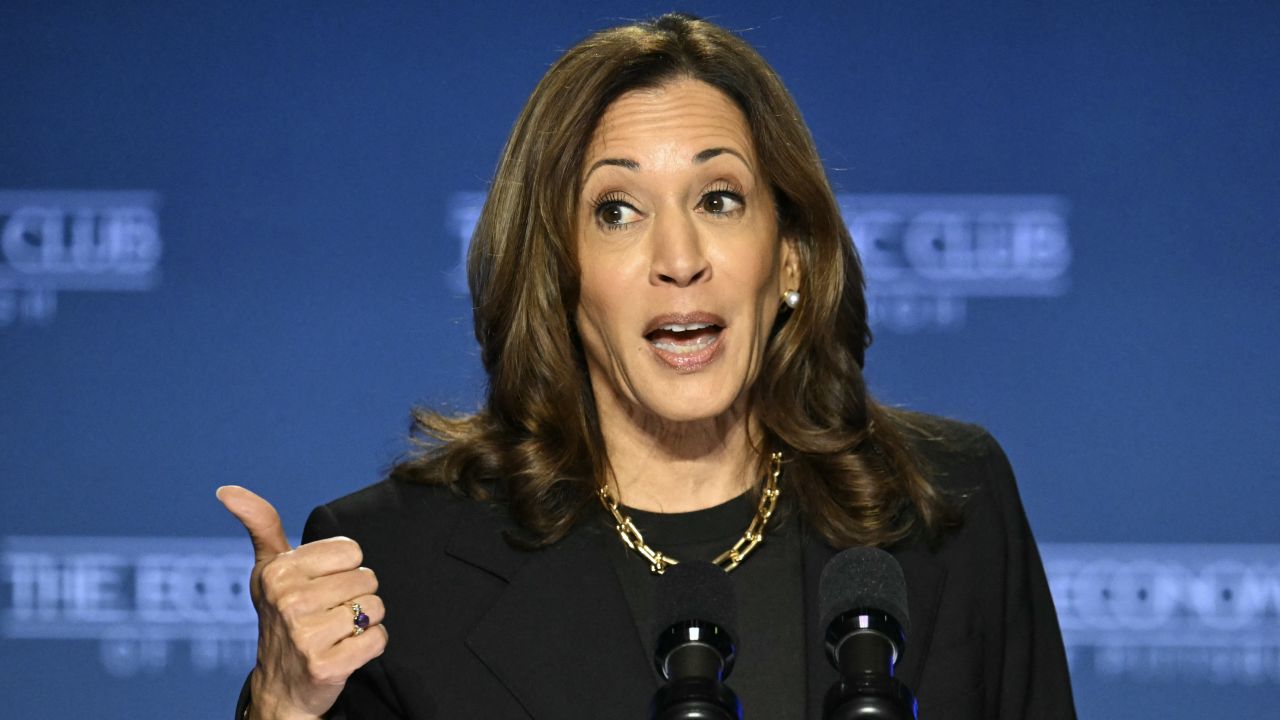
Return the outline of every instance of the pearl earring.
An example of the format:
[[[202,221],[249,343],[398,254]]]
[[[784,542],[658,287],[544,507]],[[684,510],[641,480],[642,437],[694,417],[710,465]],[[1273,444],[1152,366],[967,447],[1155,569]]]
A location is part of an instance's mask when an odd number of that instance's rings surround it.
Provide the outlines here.
[[[782,302],[792,309],[796,308],[800,300],[800,295],[797,290],[791,289],[782,293]]]

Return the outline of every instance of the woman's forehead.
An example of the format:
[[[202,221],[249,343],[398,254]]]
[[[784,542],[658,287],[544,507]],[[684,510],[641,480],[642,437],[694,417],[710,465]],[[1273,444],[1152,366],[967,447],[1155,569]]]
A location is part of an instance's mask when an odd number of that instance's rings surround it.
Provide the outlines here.
[[[584,172],[588,174],[600,164],[621,165],[630,169],[660,171],[705,162],[719,154],[738,155],[753,173],[756,169],[756,156],[747,120],[738,106],[720,90],[698,80],[682,79],[656,87],[636,90],[624,94],[608,106],[591,138],[584,164]]]

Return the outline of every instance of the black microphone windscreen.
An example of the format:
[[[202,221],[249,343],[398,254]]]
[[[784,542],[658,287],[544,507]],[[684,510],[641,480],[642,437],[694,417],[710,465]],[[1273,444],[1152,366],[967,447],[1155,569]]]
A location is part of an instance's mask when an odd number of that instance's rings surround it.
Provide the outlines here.
[[[906,582],[900,565],[893,556],[881,549],[869,547],[857,547],[844,550],[829,561],[822,572],[820,583],[821,628],[828,628],[835,619],[846,612],[856,609],[878,609],[890,615],[899,623],[905,635],[909,630]]]
[[[718,626],[732,637],[736,637],[734,592],[731,580],[721,568],[709,562],[696,562],[686,561],[667,568],[658,580],[655,607],[656,632],[661,632],[678,623],[693,620],[705,621]]]

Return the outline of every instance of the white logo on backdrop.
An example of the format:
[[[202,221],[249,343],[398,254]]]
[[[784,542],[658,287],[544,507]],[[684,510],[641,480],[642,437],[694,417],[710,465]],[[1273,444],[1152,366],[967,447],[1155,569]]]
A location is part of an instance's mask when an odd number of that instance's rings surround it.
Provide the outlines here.
[[[871,328],[907,331],[928,328],[958,328],[964,324],[969,298],[1050,297],[1065,293],[1071,257],[1067,228],[1065,200],[1051,196],[994,195],[988,196],[912,195],[839,195],[840,208],[862,260],[866,277]]]
[[[1173,679],[1208,680],[1221,684],[1280,684],[1280,545],[1050,544],[1044,544],[1041,551],[1074,672],[1139,680]]]
[[[168,538],[6,537],[0,552],[0,636],[13,641],[99,640],[100,660],[108,671],[120,677],[164,671],[186,654],[185,664],[199,671],[245,672],[254,662],[257,623],[246,586],[253,559],[247,541],[240,538]],[[1074,674],[1142,681],[1208,678],[1220,684],[1280,684],[1280,545],[1216,545],[1042,544],[1041,550]]]
[[[157,217],[158,195],[144,191],[115,192],[99,191],[0,191],[0,328],[16,324],[49,324],[56,314],[58,292],[66,291],[132,292],[151,290],[158,282],[161,247]]]
[[[841,195],[836,198],[862,260],[866,275],[870,322],[873,329],[906,332],[925,329],[955,329],[964,325],[969,298],[1052,297],[1066,292],[1071,255],[1066,218],[1066,201],[1056,196],[1010,195]],[[458,244],[460,260],[450,276],[454,291],[467,292],[465,257],[485,196],[479,192],[459,192],[450,197],[448,227]]]
[[[185,647],[189,666],[198,671],[230,670],[238,674],[253,666],[256,644],[256,619],[246,584],[254,561],[245,539],[178,538],[8,537],[4,542],[0,565],[0,627],[5,638],[16,640],[99,640],[100,660],[107,671],[119,677],[160,672],[171,666]]]

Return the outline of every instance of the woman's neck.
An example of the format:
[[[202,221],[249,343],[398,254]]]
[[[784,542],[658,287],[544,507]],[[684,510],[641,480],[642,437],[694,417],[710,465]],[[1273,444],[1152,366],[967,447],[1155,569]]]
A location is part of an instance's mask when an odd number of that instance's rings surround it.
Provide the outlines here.
[[[751,448],[748,419],[740,407],[735,407],[718,417],[691,422],[673,423],[633,410],[613,406],[598,408],[611,471],[610,488],[620,503],[636,509],[664,513],[687,512],[715,506],[740,495],[755,484],[761,471],[758,454]]]

